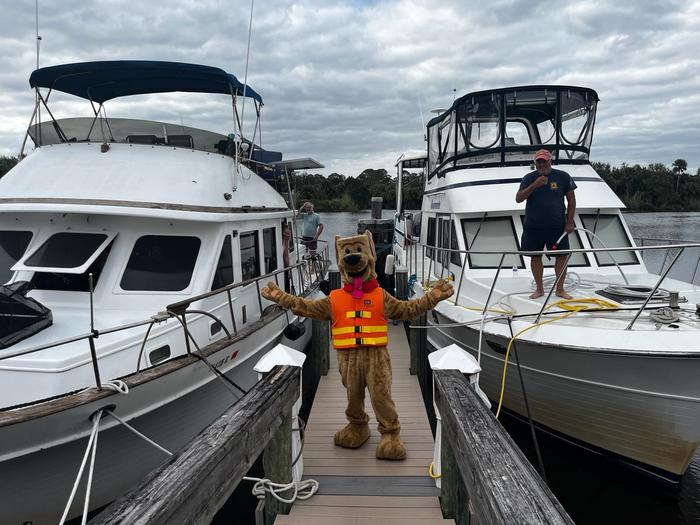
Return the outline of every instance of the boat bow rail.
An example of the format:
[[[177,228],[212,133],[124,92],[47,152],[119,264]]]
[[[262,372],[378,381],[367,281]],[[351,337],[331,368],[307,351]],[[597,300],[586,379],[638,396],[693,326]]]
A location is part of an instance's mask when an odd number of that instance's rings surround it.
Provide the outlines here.
[[[488,255],[500,257],[490,284],[487,297],[483,307],[472,309],[480,310],[483,317],[490,310],[491,300],[502,269],[512,267],[504,263],[507,256],[566,256],[566,263],[576,253],[609,253],[614,262],[614,253],[635,251],[640,252],[665,251],[666,255],[660,274],[652,286],[636,286],[639,305],[624,309],[634,311],[634,316],[624,329],[632,330],[640,315],[648,308],[649,302],[655,299],[661,285],[686,249],[700,249],[700,242],[638,246],[612,247],[560,250],[525,251],[519,250],[504,251],[482,250],[462,250],[420,243],[417,239],[406,238],[406,258],[409,274],[420,280],[423,287],[430,286],[432,278],[446,278],[457,282],[457,289],[454,300],[454,305],[459,306],[460,297],[465,277],[469,255]],[[550,306],[549,301],[558,283],[558,279],[554,278],[536,315],[535,323],[539,322],[542,315]],[[457,255],[462,261],[458,278],[441,263],[439,273],[437,270],[438,262],[451,260],[452,255]],[[665,301],[677,308],[679,298],[677,293],[675,297],[664,297]],[[628,279],[621,266],[615,263],[626,286],[630,286]],[[699,257],[690,280],[691,285],[697,273],[700,262]],[[671,262],[665,267],[665,262],[672,251]],[[517,312],[498,312],[513,317]],[[418,265],[421,260],[420,275]],[[659,309],[657,304],[653,310]],[[534,314],[528,312],[527,317]]]

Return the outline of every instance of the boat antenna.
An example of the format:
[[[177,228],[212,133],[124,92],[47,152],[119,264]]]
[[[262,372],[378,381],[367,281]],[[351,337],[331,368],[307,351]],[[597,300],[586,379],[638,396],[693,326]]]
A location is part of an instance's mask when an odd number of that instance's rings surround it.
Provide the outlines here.
[[[39,34],[39,11],[38,0],[35,0],[35,12],[36,34],[36,69],[39,69],[40,47],[40,43],[42,38]]]
[[[247,89],[247,81],[249,61],[250,49],[251,42],[252,28],[254,5],[254,0],[251,0],[250,12],[249,25],[248,37],[244,75],[243,97],[241,113],[241,126],[243,125],[244,119],[245,105]],[[240,138],[242,141],[242,128],[240,132],[241,137]]]
[[[421,120],[421,130],[423,134],[424,140],[425,141],[427,140],[426,131],[425,133],[426,127],[421,98],[422,97],[418,96],[419,111]]]

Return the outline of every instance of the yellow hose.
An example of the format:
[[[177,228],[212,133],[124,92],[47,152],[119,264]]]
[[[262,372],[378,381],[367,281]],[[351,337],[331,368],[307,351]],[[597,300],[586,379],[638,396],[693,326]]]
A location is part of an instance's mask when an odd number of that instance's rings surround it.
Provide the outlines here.
[[[434,462],[431,462],[429,466],[428,473],[429,477],[432,479],[439,479],[441,476],[441,474],[435,474],[433,470],[434,464]]]
[[[498,405],[495,418],[499,417],[503,401],[509,353],[515,339],[528,330],[569,317],[576,313],[590,309],[588,305],[593,305],[598,308],[613,310],[618,309],[618,305],[598,298],[585,298],[581,299],[567,299],[558,301],[547,306],[545,309],[558,307],[568,312],[557,317],[531,325],[521,330],[512,336],[507,347],[504,362],[501,386]]]

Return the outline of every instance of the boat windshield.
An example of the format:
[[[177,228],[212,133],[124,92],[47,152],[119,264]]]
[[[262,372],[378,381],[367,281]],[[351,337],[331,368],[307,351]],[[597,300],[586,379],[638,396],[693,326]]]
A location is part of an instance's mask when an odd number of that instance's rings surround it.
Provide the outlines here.
[[[552,151],[556,163],[588,163],[598,97],[595,91],[586,88],[553,86],[534,86],[502,89],[469,94],[456,100],[451,108],[428,123],[428,171],[430,177],[458,167],[483,167],[530,164],[534,151],[543,147]]]

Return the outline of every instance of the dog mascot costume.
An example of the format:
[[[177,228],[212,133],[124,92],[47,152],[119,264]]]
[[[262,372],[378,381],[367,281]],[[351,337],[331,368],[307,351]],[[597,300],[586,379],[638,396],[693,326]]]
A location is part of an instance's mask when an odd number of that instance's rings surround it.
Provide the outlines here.
[[[438,302],[451,296],[454,290],[449,283],[442,281],[416,301],[400,301],[378,286],[375,269],[376,253],[371,233],[367,231],[362,235],[335,239],[336,257],[344,288],[331,291],[330,296],[319,300],[309,300],[285,293],[272,282],[261,290],[263,296],[300,316],[321,320],[332,320],[332,339],[337,355],[342,382],[347,392],[347,405],[346,414],[349,424],[335,433],[334,444],[347,448],[360,448],[370,436],[369,419],[364,407],[365,387],[369,390],[371,402],[378,421],[378,430],[382,436],[375,452],[378,459],[398,460],[406,458],[406,449],[400,438],[400,423],[391,392],[391,364],[388,348],[388,332],[387,319],[408,320],[416,318],[434,307]]]

